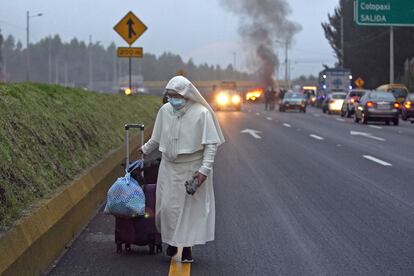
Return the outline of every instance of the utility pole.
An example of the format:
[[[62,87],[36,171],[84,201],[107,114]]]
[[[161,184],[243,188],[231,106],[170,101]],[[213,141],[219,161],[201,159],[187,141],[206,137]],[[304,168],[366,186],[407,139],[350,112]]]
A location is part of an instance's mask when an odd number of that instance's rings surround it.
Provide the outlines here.
[[[51,42],[52,38],[50,36],[48,39],[48,81],[50,85],[52,82],[52,64],[51,47]]]
[[[26,22],[26,51],[27,49],[26,58],[26,81],[29,82],[30,80],[30,55],[29,38],[29,22],[30,16],[29,11],[27,11]]]
[[[344,23],[343,12],[342,10],[341,17],[341,58],[340,67],[343,68],[344,68]]]
[[[289,86],[288,87],[288,88],[290,87],[288,81],[288,40],[286,37],[285,48],[285,85]]]
[[[233,64],[234,78],[237,79],[236,64],[237,54],[235,51],[233,54],[234,60]]]
[[[392,25],[390,28],[390,84],[393,84],[394,82],[394,29]]]
[[[26,44],[27,48],[26,61],[26,80],[29,81],[30,81],[30,44],[29,40],[30,30],[30,18],[35,17],[39,17],[43,15],[42,13],[39,13],[35,15],[31,16],[30,15],[29,11],[27,11],[26,18]]]
[[[88,49],[89,67],[89,83],[88,88],[89,90],[93,90],[93,73],[92,56],[92,35],[89,35],[89,45]]]

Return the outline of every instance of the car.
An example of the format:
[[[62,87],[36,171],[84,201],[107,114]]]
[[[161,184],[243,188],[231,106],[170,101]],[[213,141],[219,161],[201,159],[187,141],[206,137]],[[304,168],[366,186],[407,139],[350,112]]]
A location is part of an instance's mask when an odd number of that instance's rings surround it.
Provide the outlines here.
[[[343,117],[347,116],[348,118],[352,116],[354,112],[354,108],[356,104],[360,99],[367,91],[368,90],[358,89],[353,89],[348,92],[348,93],[343,103],[341,111],[341,116]]]
[[[396,100],[392,93],[385,92],[379,91],[370,91],[365,94],[360,100],[355,107],[354,120],[357,124],[360,120],[363,124],[367,124],[369,120],[370,121],[385,121],[387,125],[392,121],[395,125],[399,125],[399,112],[400,104]]]
[[[280,103],[279,108],[279,112],[284,112],[288,110],[298,110],[305,113],[306,111],[307,104],[307,100],[305,96],[303,94],[299,93],[291,92],[286,92],[284,96]]]
[[[333,92],[329,94],[328,94],[326,98],[324,100],[322,104],[322,109],[323,113],[329,113],[327,114],[337,113],[341,111],[344,100],[346,97],[347,93],[345,92]]]
[[[413,118],[411,121],[413,124],[414,122],[414,94],[410,93],[407,97],[403,103],[401,107],[401,119],[403,120],[407,120],[411,118]]]
[[[225,90],[220,90],[215,93],[214,98],[214,103],[216,110],[233,109],[237,111],[241,111],[241,105],[242,99],[237,90],[233,89],[223,89]]]

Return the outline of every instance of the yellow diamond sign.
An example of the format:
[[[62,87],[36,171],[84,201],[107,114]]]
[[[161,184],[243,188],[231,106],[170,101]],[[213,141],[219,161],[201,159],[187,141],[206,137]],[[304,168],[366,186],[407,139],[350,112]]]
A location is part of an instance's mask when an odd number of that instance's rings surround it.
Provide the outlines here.
[[[357,78],[359,79],[355,80],[355,84],[356,84],[358,88],[363,88],[363,87],[365,83],[363,79],[361,78]]]
[[[115,24],[114,30],[130,45],[131,45],[147,30],[147,26],[133,13],[130,11],[116,26]]]

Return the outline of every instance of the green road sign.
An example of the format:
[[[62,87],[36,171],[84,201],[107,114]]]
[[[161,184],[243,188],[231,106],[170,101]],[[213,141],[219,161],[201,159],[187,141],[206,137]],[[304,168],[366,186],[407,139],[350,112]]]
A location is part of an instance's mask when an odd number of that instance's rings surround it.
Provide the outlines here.
[[[354,4],[355,6],[354,14],[355,18],[355,22],[359,25],[366,26],[414,26],[414,0],[355,0]]]

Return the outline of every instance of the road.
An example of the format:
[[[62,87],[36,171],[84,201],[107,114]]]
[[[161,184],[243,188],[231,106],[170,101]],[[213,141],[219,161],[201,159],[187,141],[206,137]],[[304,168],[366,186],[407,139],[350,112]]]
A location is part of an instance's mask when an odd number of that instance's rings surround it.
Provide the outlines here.
[[[404,122],[397,126],[355,124],[351,119],[322,114],[319,109],[309,108],[307,114],[295,113],[264,112],[262,104],[244,106],[242,112],[217,112],[228,143],[220,147],[216,160],[214,175],[217,214],[215,242],[193,248],[195,263],[191,265],[191,275],[414,275],[414,125]],[[131,255],[116,255],[113,239],[113,219],[100,213],[70,247],[49,275],[168,275],[170,264],[164,255],[150,256],[145,254],[146,248],[139,248]],[[247,129],[256,130],[255,135],[240,132]]]

